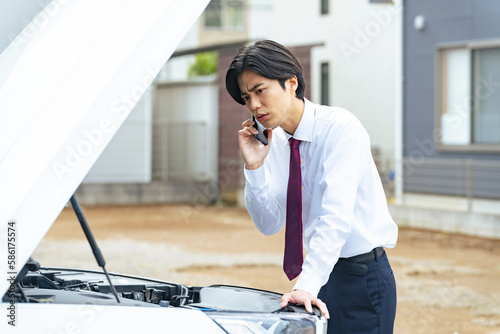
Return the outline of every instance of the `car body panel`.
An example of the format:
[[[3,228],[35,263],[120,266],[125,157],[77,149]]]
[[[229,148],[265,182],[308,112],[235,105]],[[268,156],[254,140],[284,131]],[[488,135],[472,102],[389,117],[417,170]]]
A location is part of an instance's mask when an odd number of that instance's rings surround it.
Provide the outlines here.
[[[105,333],[109,334],[122,333],[198,333],[217,334],[225,332],[206,315],[202,311],[196,310],[159,307],[158,308],[103,305],[81,305],[34,303],[16,304],[17,310],[16,328],[8,325],[6,316],[0,323],[1,333],[51,333],[55,334],[70,333]]]

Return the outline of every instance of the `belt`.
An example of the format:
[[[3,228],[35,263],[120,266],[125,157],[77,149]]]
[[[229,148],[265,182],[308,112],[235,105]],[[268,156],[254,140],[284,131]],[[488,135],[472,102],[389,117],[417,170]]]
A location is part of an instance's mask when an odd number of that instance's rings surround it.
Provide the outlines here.
[[[347,258],[340,258],[339,260],[347,261],[351,262],[360,263],[366,263],[375,260],[375,253],[377,258],[378,258],[384,254],[384,248],[382,247],[378,247],[367,253]]]

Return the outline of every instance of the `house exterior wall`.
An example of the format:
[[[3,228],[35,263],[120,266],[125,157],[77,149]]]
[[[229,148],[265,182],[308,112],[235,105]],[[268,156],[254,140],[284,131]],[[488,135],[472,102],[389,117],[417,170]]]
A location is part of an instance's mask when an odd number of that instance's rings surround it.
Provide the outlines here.
[[[216,181],[217,176],[218,132],[218,88],[215,76],[208,76],[195,80],[176,82],[159,82],[155,83],[154,124],[154,133],[153,148],[155,165],[154,170],[156,180],[169,181]]]
[[[473,42],[500,38],[500,3],[483,0],[445,0],[439,1],[421,0],[419,1],[405,1],[404,18],[404,60],[404,81],[403,92],[404,96],[403,115],[404,139],[404,191],[439,194],[493,198],[500,199],[500,155],[496,152],[461,151],[440,149],[437,144],[437,137],[441,131],[436,118],[436,68],[438,47],[448,43]],[[414,28],[414,20],[419,14],[425,18],[425,27],[421,31]]]
[[[136,182],[147,183],[151,181],[151,162],[152,120],[152,112],[151,89],[148,89],[138,102],[129,115],[84,179],[82,183],[132,183]],[[102,134],[89,131],[85,136],[90,141],[99,141]]]
[[[218,120],[217,113],[218,97],[216,84],[213,77],[197,81],[181,82],[157,83],[151,88],[152,94],[149,110],[150,116],[148,137],[150,144],[143,154],[149,154],[149,159],[130,159],[122,163],[125,166],[115,167],[118,174],[123,173],[131,163],[145,163],[149,165],[150,180],[146,182],[110,182],[113,176],[102,182],[84,182],[76,191],[80,202],[87,205],[116,205],[139,204],[172,203],[206,204],[216,202],[217,192]],[[122,154],[129,157],[134,152],[127,152],[127,148],[141,145],[144,138],[134,138],[132,133],[126,132],[135,143],[131,143],[126,147],[114,147],[109,154]],[[127,138],[122,138],[116,144],[127,143]]]
[[[375,158],[380,174],[387,175],[394,167],[395,139],[394,134],[395,120],[395,49],[401,47],[395,37],[397,27],[395,18],[400,15],[398,1],[393,4],[374,4],[361,0],[351,1],[339,0],[332,3],[332,19],[327,29],[329,46],[322,54],[318,48],[317,62],[330,57],[332,70],[331,103],[346,108],[358,117],[369,134],[373,150],[379,152]]]
[[[399,0],[392,4],[374,4],[366,0],[331,0],[328,14],[321,14],[320,1],[274,0],[274,21],[266,36],[254,34],[251,26],[249,32],[252,38],[260,38],[264,37],[274,39],[288,46],[320,44],[311,50],[311,60],[310,64],[311,86],[307,87],[313,102],[320,103],[321,81],[321,64],[328,61],[330,70],[329,95],[329,104],[346,108],[358,117],[370,135],[372,147],[377,149],[380,153],[378,166],[381,173],[385,174],[394,167],[394,110],[395,74],[394,57],[396,48],[400,47],[395,37],[397,27],[395,24],[396,16],[400,14]]]
[[[243,165],[243,161],[240,154],[237,137],[237,132],[241,127],[242,122],[248,118],[248,112],[245,107],[236,103],[226,91],[225,80],[225,76],[221,74],[226,72],[237,50],[233,49],[228,49],[219,51],[219,57],[218,66],[219,70],[218,81],[218,95],[219,101],[218,114],[219,126],[218,133],[219,139],[218,158],[219,162],[218,169],[218,182],[219,200],[224,203],[239,203],[241,190],[244,186]]]

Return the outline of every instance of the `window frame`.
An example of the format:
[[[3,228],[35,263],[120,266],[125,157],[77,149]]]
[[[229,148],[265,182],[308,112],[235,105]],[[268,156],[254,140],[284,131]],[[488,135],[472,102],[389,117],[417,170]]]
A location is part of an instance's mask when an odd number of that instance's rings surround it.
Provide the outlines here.
[[[330,5],[329,2],[331,0],[320,0],[320,13],[321,15],[325,15],[329,14]]]
[[[328,61],[324,61],[320,63],[320,100],[322,105],[329,105],[330,101],[330,64]],[[325,74],[325,68],[326,70],[326,77]]]
[[[203,29],[209,31],[216,31],[239,32],[244,32],[247,28],[247,14],[245,8],[247,4],[245,0],[235,0],[241,3],[243,18],[243,23],[241,28],[233,26],[230,26],[227,24],[226,15],[224,14],[229,6],[228,3],[236,1],[234,0],[218,0],[220,4],[221,14],[221,26],[207,26],[207,21],[206,13],[204,13],[203,18]],[[207,9],[210,4],[210,2],[207,6]]]
[[[436,151],[441,152],[476,153],[496,153],[500,152],[500,143],[493,143],[489,144],[483,143],[472,143],[464,145],[450,144],[445,144],[441,142],[441,136],[442,128],[441,117],[443,113],[443,88],[444,82],[443,75],[444,65],[443,56],[444,52],[454,49],[466,49],[470,56],[469,68],[471,72],[471,78],[469,84],[470,96],[474,96],[473,78],[474,60],[472,56],[473,51],[476,50],[500,47],[500,39],[490,39],[492,40],[470,41],[437,44],[435,54],[435,83],[434,92],[435,96],[434,119],[435,128],[433,133]],[[471,131],[473,131],[472,114],[471,109]]]

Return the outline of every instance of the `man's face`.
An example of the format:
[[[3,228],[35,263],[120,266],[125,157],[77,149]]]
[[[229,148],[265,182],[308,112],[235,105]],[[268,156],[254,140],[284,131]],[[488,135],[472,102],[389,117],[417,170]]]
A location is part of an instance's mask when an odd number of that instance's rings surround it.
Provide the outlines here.
[[[256,118],[259,122],[267,128],[274,128],[281,125],[285,121],[291,106],[293,97],[295,99],[295,93],[294,78],[290,79],[285,82],[285,90],[276,79],[270,79],[259,75],[252,71],[248,70],[238,76],[238,83],[242,97],[245,102],[248,109]]]

